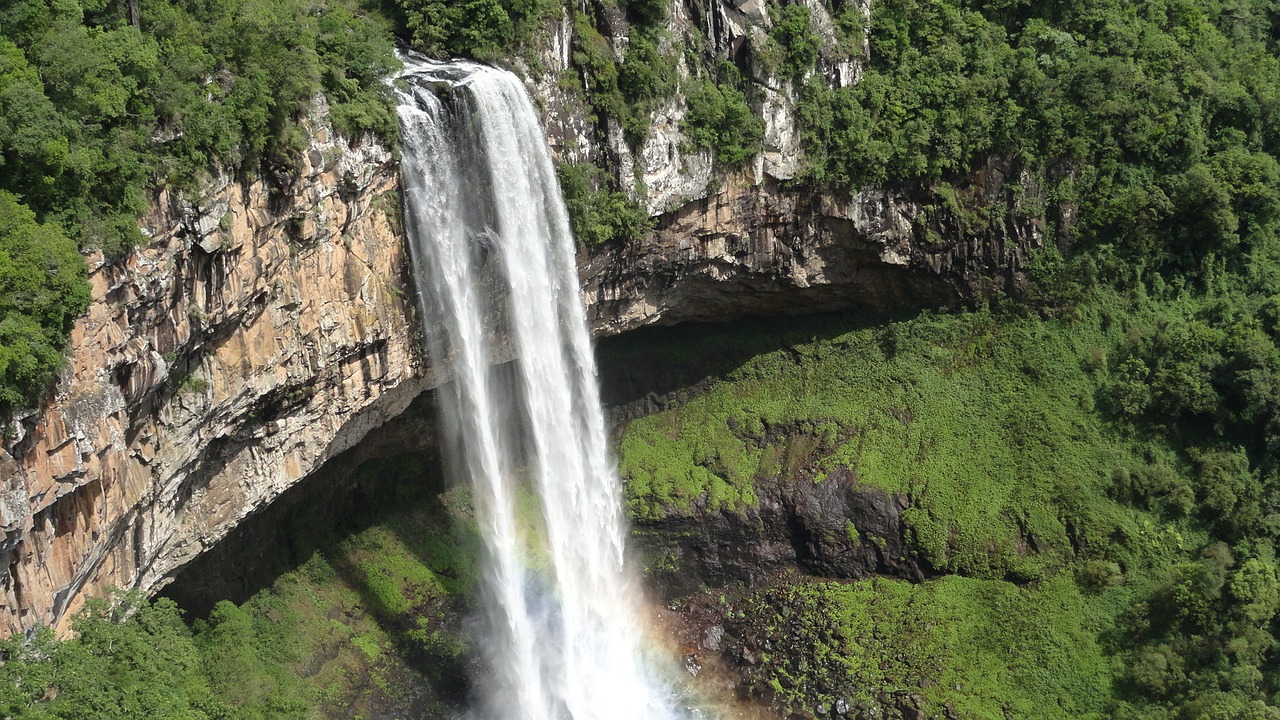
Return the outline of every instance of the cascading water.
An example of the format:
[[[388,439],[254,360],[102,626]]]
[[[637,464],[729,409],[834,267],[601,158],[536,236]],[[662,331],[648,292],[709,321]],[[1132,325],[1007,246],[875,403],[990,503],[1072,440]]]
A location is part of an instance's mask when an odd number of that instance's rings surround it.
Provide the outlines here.
[[[491,718],[538,720],[664,720],[681,716],[666,684],[655,677],[642,658],[637,591],[624,567],[624,529],[618,482],[608,455],[593,358],[577,285],[573,240],[548,150],[533,107],[518,80],[509,73],[473,63],[439,63],[408,56],[399,91],[406,217],[431,356],[451,368],[455,379],[441,394],[453,467],[472,482],[475,509],[488,555],[484,590],[488,626],[487,653],[493,677],[484,714]],[[517,508],[518,476],[531,475],[541,496],[546,562],[533,562]]]

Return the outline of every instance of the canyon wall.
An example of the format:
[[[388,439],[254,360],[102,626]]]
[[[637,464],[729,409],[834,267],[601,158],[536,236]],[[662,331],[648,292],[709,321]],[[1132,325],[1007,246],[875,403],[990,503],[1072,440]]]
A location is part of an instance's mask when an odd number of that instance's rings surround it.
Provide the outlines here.
[[[334,135],[321,100],[308,117],[310,145],[295,176],[272,185],[218,175],[198,195],[160,191],[142,225],[152,241],[121,263],[90,257],[93,304],[75,328],[67,367],[40,409],[8,419],[0,449],[0,559],[0,635],[51,624],[63,630],[84,599],[114,586],[153,592],[240,522],[396,415],[441,379],[424,358],[402,231],[396,158],[390,150],[367,139],[348,141]],[[885,310],[955,303],[996,291],[1018,292],[1026,255],[1042,244],[1041,221],[1022,204],[1035,202],[1036,190],[994,158],[969,177],[962,190],[974,202],[1006,208],[999,221],[973,227],[934,205],[927,192],[874,187],[847,197],[791,186],[800,158],[792,99],[783,91],[764,90],[765,149],[751,167],[732,171],[716,168],[708,150],[690,150],[678,127],[684,104],[680,96],[656,113],[649,133],[637,149],[628,147],[615,123],[593,127],[583,100],[559,81],[571,67],[569,18],[552,22],[537,73],[520,66],[538,100],[553,149],[565,160],[607,159],[631,193],[657,217],[657,232],[580,255],[584,299],[595,334],[618,334],[644,325],[849,308]],[[669,28],[676,38],[702,32],[725,54],[769,21],[762,5],[690,0],[676,4]],[[831,83],[855,82],[860,65],[848,61],[823,68]]]
[[[1032,176],[1014,169],[1006,159],[993,156],[962,178],[951,178],[956,193],[946,202],[930,187],[870,187],[851,195],[816,189],[802,180],[803,154],[794,82],[775,76],[752,48],[766,45],[772,6],[753,0],[679,0],[671,4],[661,37],[673,53],[691,47],[736,64],[751,84],[752,109],[764,122],[762,151],[742,168],[718,167],[710,148],[696,148],[681,128],[689,103],[680,89],[653,111],[644,137],[629,139],[616,119],[594,123],[583,71],[573,63],[573,24],[567,13],[552,23],[535,64],[516,63],[543,112],[549,143],[563,162],[591,162],[610,171],[629,195],[659,220],[656,234],[593,250],[580,261],[584,295],[596,333],[619,333],[647,324],[728,320],[751,315],[797,314],[853,307],[874,310],[943,305],[999,293],[1016,294],[1026,285],[1023,270],[1028,253],[1043,245],[1043,197]],[[861,77],[870,52],[864,33],[860,51],[849,57],[824,0],[805,0],[821,51],[812,79],[836,88],[852,85]],[[604,6],[597,27],[622,58],[631,32],[624,11]],[[685,54],[677,62],[678,88],[686,87],[696,72]],[[852,4],[869,30],[871,4],[864,0]]]
[[[222,537],[237,522],[403,409],[429,382],[420,355],[399,218],[397,162],[388,150],[368,141],[351,146],[334,135],[322,102],[311,112],[310,143],[295,181],[282,193],[227,177],[214,178],[198,199],[162,190],[142,223],[152,242],[120,263],[90,257],[93,304],[75,326],[67,368],[39,412],[10,421],[0,455],[0,521],[5,572],[0,582],[0,631],[13,634],[46,622],[61,628],[85,598],[112,587],[154,589],[173,571]]]

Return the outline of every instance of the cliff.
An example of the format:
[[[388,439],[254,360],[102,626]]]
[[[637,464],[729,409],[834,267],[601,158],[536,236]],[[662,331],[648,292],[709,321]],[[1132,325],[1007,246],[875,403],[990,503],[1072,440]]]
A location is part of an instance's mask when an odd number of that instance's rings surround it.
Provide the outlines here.
[[[367,141],[350,146],[333,135],[322,102],[312,115],[310,145],[288,195],[273,194],[264,183],[216,177],[199,199],[161,190],[142,223],[152,242],[118,265],[91,257],[93,305],[75,327],[68,364],[40,412],[10,422],[0,454],[0,515],[6,571],[1,581],[0,631],[12,634],[46,622],[62,627],[86,596],[113,587],[151,589],[254,511],[401,410],[428,384],[419,356],[403,243],[395,229],[399,211],[396,164],[389,150]]]
[[[161,190],[142,224],[152,240],[122,264],[91,257],[93,305],[75,327],[68,366],[41,409],[9,421],[0,450],[0,524],[4,532],[0,635],[51,623],[62,629],[85,597],[115,586],[153,592],[240,522],[397,414],[438,381],[420,354],[420,334],[399,219],[397,164],[390,150],[366,139],[350,142],[335,136],[320,101],[309,117],[310,144],[297,174],[281,190],[218,175],[199,197]],[[716,167],[708,150],[690,150],[679,128],[685,102],[678,96],[657,111],[647,136],[632,149],[615,122],[592,126],[583,100],[558,81],[571,67],[572,26],[566,16],[553,23],[537,71],[524,70],[542,109],[550,142],[564,160],[608,159],[630,193],[658,217],[655,234],[587,252],[579,258],[584,300],[596,335],[619,333],[645,325],[859,307],[885,309],[954,303],[996,290],[1017,292],[1026,254],[1042,243],[1041,221],[1024,206],[1036,200],[1036,190],[996,158],[967,178],[963,192],[970,202],[1003,209],[992,222],[970,223],[922,189],[870,188],[846,197],[793,184],[799,156],[793,100],[766,84],[758,111],[766,120],[765,148],[751,167],[730,172]],[[676,38],[705,32],[715,52],[728,53],[769,20],[762,6],[691,1],[677,5],[668,27]],[[854,82],[860,66],[845,61],[824,68],[832,83]],[[613,42],[625,42],[626,25],[618,22]]]
[[[1017,293],[1026,281],[1022,271],[1028,253],[1043,243],[1042,226],[1033,218],[970,229],[942,214],[909,192],[872,188],[846,198],[800,189],[785,189],[768,177],[758,184],[737,183],[661,216],[661,229],[651,238],[602,249],[581,259],[584,296],[597,332],[618,333],[648,324],[727,320],[748,316],[810,313],[849,308],[883,311],[941,305],[979,298],[995,291]],[[990,202],[1004,202],[1006,171],[995,162],[975,175],[972,192]],[[937,225],[946,233],[946,243],[931,243]],[[1018,205],[1013,204],[1006,216],[1015,218]]]
[[[630,139],[615,118],[600,119],[589,103],[588,73],[575,62],[574,49],[582,44],[567,13],[553,23],[535,64],[516,63],[543,110],[549,143],[563,162],[590,162],[609,169],[627,194],[659,220],[656,234],[594,249],[580,259],[583,293],[596,334],[624,332],[646,324],[731,320],[742,316],[809,313],[851,307],[880,310],[941,305],[1023,290],[1026,254],[1044,244],[1043,198],[1033,176],[1018,170],[1004,158],[992,157],[964,177],[950,179],[958,191],[948,199],[931,186],[869,187],[850,195],[815,186],[802,178],[803,153],[794,82],[778,78],[757,48],[768,46],[771,6],[749,0],[681,0],[672,4],[661,33],[671,49],[702,48],[703,60],[732,60],[751,84],[752,113],[763,119],[762,150],[742,168],[721,167],[710,148],[697,148],[682,127],[690,105],[683,91],[699,71],[687,53],[676,63],[677,91],[651,111],[645,134]],[[838,38],[827,3],[805,0],[822,53],[809,77],[832,87],[848,86],[860,79],[870,51],[865,36],[852,56]],[[605,9],[596,24],[619,61],[625,57],[632,29],[621,11]],[[870,2],[851,3],[869,29]]]

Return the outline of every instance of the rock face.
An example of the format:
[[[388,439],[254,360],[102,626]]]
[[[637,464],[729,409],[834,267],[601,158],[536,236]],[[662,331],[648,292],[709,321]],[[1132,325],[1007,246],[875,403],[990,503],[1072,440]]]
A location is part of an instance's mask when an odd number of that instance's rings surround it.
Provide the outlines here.
[[[640,523],[632,530],[650,575],[668,598],[683,598],[708,588],[755,585],[784,570],[798,567],[821,577],[860,578],[875,574],[921,580],[931,572],[906,550],[901,512],[907,507],[905,498],[890,496],[881,489],[858,485],[848,474],[817,483],[808,478],[779,478],[762,486],[759,506],[742,513],[697,510],[690,515]]]
[[[155,589],[173,571],[226,534],[238,521],[405,408],[430,381],[420,360],[400,232],[396,164],[389,150],[367,141],[350,145],[335,138],[321,102],[311,116],[311,145],[287,193],[276,194],[260,181],[249,185],[217,177],[199,199],[162,191],[143,223],[153,242],[119,266],[92,259],[93,305],[74,330],[69,365],[39,414],[11,425],[0,454],[5,571],[0,583],[0,631],[9,635],[47,622],[62,628],[86,596],[113,587]]]
[[[772,180],[753,185],[737,177],[721,191],[663,216],[657,236],[599,251],[581,261],[582,288],[596,330],[603,333],[623,332],[646,324],[728,320],[744,316],[811,313],[850,307],[878,310],[942,305],[999,290],[1016,294],[1025,281],[1022,271],[1028,253],[1044,243],[1041,221],[1020,211],[1027,199],[1009,199],[1007,188],[1015,179],[1030,184],[1030,178],[1009,178],[1003,165],[994,160],[973,176],[969,186],[976,202],[1007,207],[999,223],[971,227],[922,198],[886,189],[868,189],[845,199],[805,190],[785,190]]]

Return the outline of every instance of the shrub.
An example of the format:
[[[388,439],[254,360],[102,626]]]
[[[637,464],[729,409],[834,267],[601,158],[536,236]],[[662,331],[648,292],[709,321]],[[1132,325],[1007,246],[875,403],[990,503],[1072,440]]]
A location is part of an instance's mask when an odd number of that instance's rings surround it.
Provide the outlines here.
[[[740,166],[762,150],[764,129],[763,121],[753,113],[743,93],[732,86],[719,84],[706,80],[694,80],[686,90],[688,106],[687,114],[681,124],[681,130],[695,146],[711,148],[718,162],[729,167]]]
[[[778,49],[780,57],[777,62],[779,72],[784,76],[800,79],[809,71],[813,69],[819,56],[821,39],[811,30],[811,12],[804,4],[791,4],[782,8],[780,15],[768,34]]]
[[[466,56],[484,60],[496,60],[512,52],[531,39],[544,17],[555,8],[554,4],[541,0],[395,0],[412,43],[426,53],[437,56]]]
[[[8,192],[0,191],[0,411],[32,402],[45,390],[61,362],[61,352],[76,318],[88,306],[89,294],[86,266],[74,243],[55,225],[37,222],[35,214]]]
[[[653,224],[646,210],[622,192],[608,189],[605,173],[591,163],[577,165],[563,164],[557,167],[557,173],[575,238],[589,249],[611,242],[637,238],[652,232]]]
[[[1123,574],[1119,565],[1115,562],[1098,560],[1093,560],[1083,564],[1077,572],[1077,578],[1084,587],[1097,591],[1116,586],[1123,582]]]

